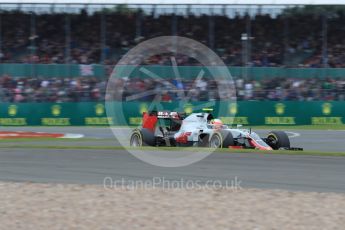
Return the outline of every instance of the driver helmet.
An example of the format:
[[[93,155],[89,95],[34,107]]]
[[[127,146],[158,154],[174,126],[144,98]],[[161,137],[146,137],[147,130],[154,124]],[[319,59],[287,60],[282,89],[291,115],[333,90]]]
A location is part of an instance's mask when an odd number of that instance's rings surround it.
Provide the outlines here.
[[[212,126],[213,124],[214,129],[219,129],[223,126],[223,122],[219,119],[212,119],[211,122]]]

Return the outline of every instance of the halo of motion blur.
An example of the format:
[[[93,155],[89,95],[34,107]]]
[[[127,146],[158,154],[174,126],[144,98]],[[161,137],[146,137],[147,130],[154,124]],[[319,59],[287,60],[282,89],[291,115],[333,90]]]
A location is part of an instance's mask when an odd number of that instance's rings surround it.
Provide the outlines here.
[[[105,101],[108,119],[115,125],[121,124],[121,127],[112,127],[113,134],[119,143],[130,153],[143,161],[157,166],[168,167],[176,167],[185,166],[201,160],[213,152],[215,150],[202,148],[195,151],[183,151],[183,148],[176,151],[170,150],[162,154],[158,154],[165,150],[157,151],[150,151],[140,148],[134,149],[129,147],[129,140],[133,127],[125,113],[123,104],[141,101],[145,97],[151,97],[152,101],[146,102],[144,108],[139,109],[137,116],[141,118],[143,112],[154,111],[164,111],[167,103],[162,100],[162,93],[171,92],[175,94],[174,105],[179,104],[174,108],[169,111],[174,111],[190,113],[197,111],[201,111],[205,108],[217,108],[217,111],[213,111],[214,114],[222,114],[226,113],[228,117],[235,116],[228,113],[228,107],[215,106],[217,102],[225,100],[233,105],[236,105],[236,92],[232,77],[229,70],[219,56],[209,48],[199,42],[188,38],[176,36],[163,36],[147,40],[137,45],[124,55],[114,68],[108,82]],[[130,96],[122,94],[127,81],[132,78],[136,78],[139,73],[152,80],[160,82],[160,87],[148,90],[136,92]],[[155,73],[142,64],[146,60],[156,55],[164,55],[169,57],[171,63],[170,67],[173,73],[172,79],[167,80],[167,76],[162,76],[158,73]],[[193,79],[193,83],[187,90],[179,73],[178,60],[181,57],[186,58],[190,58],[197,62],[202,66],[201,71],[193,76],[187,76]],[[216,85],[217,99],[209,101],[199,102],[193,105],[193,92],[198,87],[204,87],[206,94],[208,85],[212,80]],[[123,128],[124,123],[127,127]]]

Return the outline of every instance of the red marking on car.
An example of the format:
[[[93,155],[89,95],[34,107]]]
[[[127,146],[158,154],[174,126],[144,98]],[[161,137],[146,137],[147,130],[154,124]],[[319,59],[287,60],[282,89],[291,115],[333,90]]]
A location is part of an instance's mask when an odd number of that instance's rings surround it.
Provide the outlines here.
[[[176,138],[176,142],[181,143],[187,143],[188,141],[188,136],[189,136],[193,133],[189,132],[185,132],[183,133],[179,136]]]
[[[249,137],[249,141],[250,145],[256,148],[256,149],[263,150],[273,150],[271,147],[267,146],[260,145],[260,144],[253,139]]]

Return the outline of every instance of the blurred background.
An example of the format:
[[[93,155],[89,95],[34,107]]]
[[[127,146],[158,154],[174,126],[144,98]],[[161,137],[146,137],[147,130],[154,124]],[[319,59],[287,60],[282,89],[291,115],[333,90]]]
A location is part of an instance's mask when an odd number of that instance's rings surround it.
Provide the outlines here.
[[[334,117],[345,116],[340,103],[345,100],[345,5],[281,5],[267,2],[261,5],[241,5],[239,0],[236,5],[219,4],[203,5],[166,2],[161,4],[123,4],[114,5],[107,1],[91,1],[86,4],[81,1],[77,3],[33,1],[13,3],[0,3],[0,93],[1,109],[0,116],[12,118],[18,115],[18,109],[22,103],[63,103],[104,102],[107,82],[113,68],[125,53],[141,42],[154,37],[166,35],[175,35],[191,38],[204,44],[217,53],[229,68],[235,84],[237,100],[247,102],[281,102],[279,113],[276,104],[270,104],[270,110],[276,115],[284,115],[289,102],[318,102],[316,110],[322,115],[332,115],[335,107],[340,109]],[[182,81],[176,82],[171,69],[170,54],[149,57],[143,64],[153,72],[160,72],[161,79],[145,78],[139,74],[129,77],[118,78],[115,84],[119,93],[115,100],[123,101],[126,97],[150,90],[155,90],[161,93],[161,100],[165,102],[180,100],[178,91],[191,92],[191,102],[227,100],[235,95],[221,96],[217,89],[218,80],[203,78],[196,83],[187,77],[198,72],[201,64],[192,58],[176,54],[176,58],[182,77]],[[137,101],[145,102],[153,99],[153,95],[137,98]],[[8,112],[11,105],[16,105],[16,112],[13,116]],[[233,114],[239,113],[239,108],[231,106]],[[293,107],[307,108],[302,104],[292,104]],[[299,113],[303,111],[297,110],[290,113]]]

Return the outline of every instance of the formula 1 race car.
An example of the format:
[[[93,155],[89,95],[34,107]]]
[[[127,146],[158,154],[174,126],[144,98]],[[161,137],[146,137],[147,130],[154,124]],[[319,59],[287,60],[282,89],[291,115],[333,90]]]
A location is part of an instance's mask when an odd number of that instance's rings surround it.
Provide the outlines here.
[[[154,111],[147,113],[143,113],[142,127],[133,130],[130,139],[130,146],[136,147],[141,146],[190,146],[199,147],[222,148],[248,149],[271,150],[276,150],[280,149],[289,150],[304,150],[301,148],[291,148],[289,138],[285,132],[281,131],[272,131],[264,138],[259,137],[259,135],[250,129],[232,128],[222,124],[220,120],[215,118],[209,113],[193,113],[186,117],[182,113],[162,111]]]

